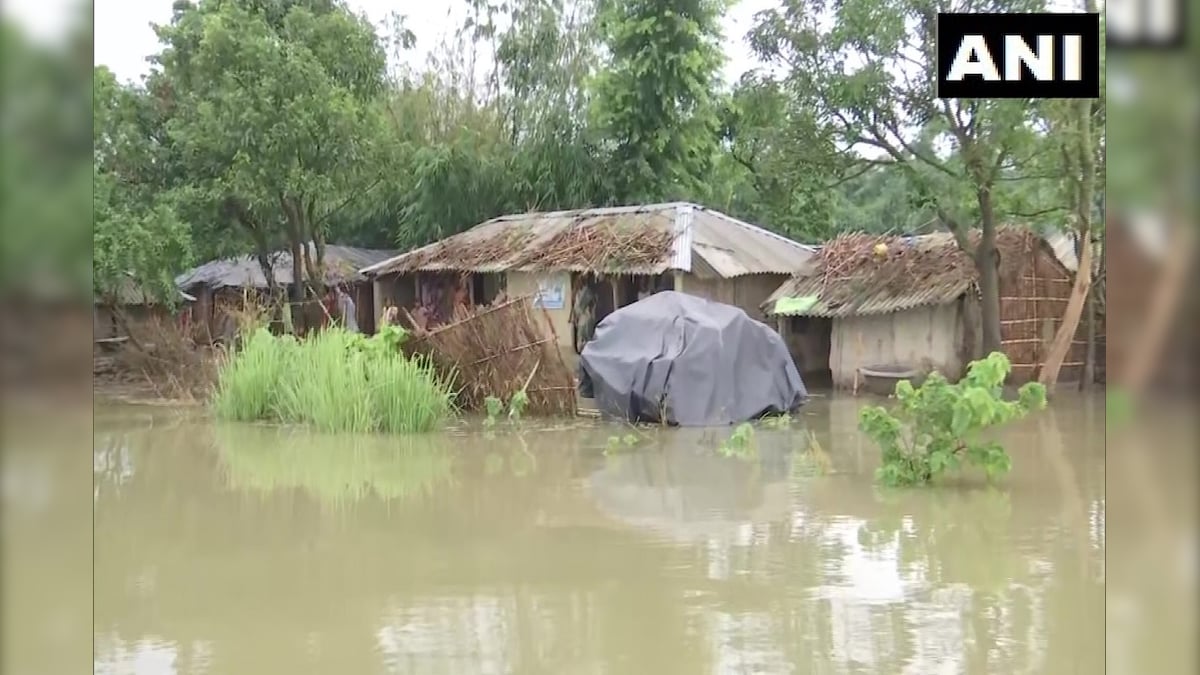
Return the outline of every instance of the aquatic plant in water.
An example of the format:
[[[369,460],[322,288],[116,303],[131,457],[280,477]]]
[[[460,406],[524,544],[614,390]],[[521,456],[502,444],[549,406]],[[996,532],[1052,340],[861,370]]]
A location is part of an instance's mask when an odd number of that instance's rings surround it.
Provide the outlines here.
[[[309,425],[323,431],[355,431],[418,432],[436,429],[453,410],[452,391],[423,359],[407,357],[398,350],[405,333],[393,325],[370,337],[333,327],[301,341],[289,336],[275,336],[262,328],[251,335],[241,350],[235,353],[221,366],[212,405],[219,418],[234,420],[266,420]]]
[[[605,455],[617,452],[623,449],[633,448],[641,443],[643,438],[636,434],[630,433],[623,436],[616,435],[608,437],[605,448],[604,453]]]
[[[497,419],[504,407],[503,401],[499,397],[493,396],[487,396],[484,401],[486,416],[483,425],[488,428],[495,426]]]
[[[718,446],[718,452],[724,457],[750,457],[757,451],[754,441],[755,430],[752,424],[745,422],[736,427],[729,438]]]
[[[487,396],[484,400],[485,411],[486,415],[483,423],[484,427],[490,429],[496,425],[501,414],[506,406],[501,398],[494,396]],[[519,422],[529,402],[528,395],[525,390],[521,389],[514,393],[507,404],[507,416],[513,422]]]
[[[828,475],[832,470],[832,460],[812,431],[804,430],[801,435],[804,440],[803,447],[796,449],[793,453],[792,473],[794,477],[810,477]]]
[[[1006,401],[1003,397],[1003,384],[1012,367],[1004,353],[993,352],[986,358],[969,364],[967,374],[956,384],[951,384],[937,372],[931,374],[920,387],[914,388],[908,380],[897,382],[895,392],[896,404],[890,411],[882,406],[867,406],[860,411],[860,428],[881,448],[882,462],[877,474],[882,483],[894,486],[912,485],[928,483],[947,471],[959,469],[964,463],[983,468],[990,478],[1008,472],[1012,461],[1000,443],[978,439],[978,432],[986,428],[1020,419],[1031,411],[1043,409],[1046,404],[1046,388],[1039,383],[1027,383],[1020,388],[1017,401]]]
[[[793,421],[792,416],[785,412],[780,414],[767,416],[761,419],[761,423],[765,428],[780,429],[786,429],[790,427]]]

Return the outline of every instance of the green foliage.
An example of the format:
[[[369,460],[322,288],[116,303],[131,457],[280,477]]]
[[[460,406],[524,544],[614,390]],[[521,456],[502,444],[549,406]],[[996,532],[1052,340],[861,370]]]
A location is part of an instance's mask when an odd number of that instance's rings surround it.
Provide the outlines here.
[[[169,24],[157,28],[162,46],[151,75],[139,84],[118,84],[103,67],[94,71],[95,176],[77,176],[80,185],[95,183],[94,283],[111,288],[129,274],[157,296],[170,290],[167,281],[193,259],[276,250],[310,240],[380,248],[421,246],[502,214],[687,198],[811,243],[851,228],[884,233],[936,228],[941,212],[971,226],[984,216],[978,186],[987,186],[995,219],[1039,213],[1057,227],[1065,205],[1058,145],[1045,140],[1064,104],[1021,101],[939,101],[932,96],[932,6],[889,0],[854,0],[832,6],[822,0],[802,0],[758,14],[750,43],[770,68],[747,75],[729,91],[719,81],[722,58],[719,25],[727,0],[456,1],[467,21],[421,68],[385,71],[385,38],[338,0],[203,0],[178,3]],[[389,30],[400,62],[417,37],[400,20]],[[7,193],[6,214],[21,206],[49,210],[45,199]],[[1021,0],[1020,6],[986,1],[978,10],[1038,9],[1041,0]],[[38,238],[26,233],[14,250],[36,251]],[[26,113],[23,129],[45,122]],[[13,271],[31,256],[12,254]],[[6,135],[29,158],[37,153]],[[4,164],[14,174],[29,161]],[[1102,114],[1091,129],[1103,131]]]
[[[979,439],[979,431],[1018,419],[1031,411],[1043,409],[1047,403],[1045,387],[1037,383],[1027,383],[1020,388],[1017,401],[1008,401],[1003,399],[1003,384],[1012,367],[1004,353],[993,352],[986,358],[969,364],[967,374],[957,384],[951,384],[938,373],[931,373],[918,389],[906,380],[897,383],[895,393],[897,403],[891,411],[881,406],[867,406],[860,411],[860,427],[881,449],[882,463],[877,476],[885,484],[895,486],[926,484],[946,472],[956,470],[965,464],[983,468],[990,478],[1007,472],[1012,464],[1008,454],[998,442]]]
[[[528,395],[524,388],[513,394],[509,402],[509,409],[508,414],[511,421],[519,421],[524,411],[528,405]]]
[[[295,355],[299,347],[292,335],[275,336],[263,327],[251,333],[244,341],[240,350],[221,366],[217,388],[212,399],[213,408],[218,418],[230,420],[247,421],[270,419],[275,416],[280,383],[287,377],[288,370],[296,363]]]
[[[748,458],[757,454],[757,446],[755,442],[755,431],[752,424],[746,422],[736,426],[730,436],[718,446],[718,451],[722,456],[729,457]]]
[[[904,177],[909,216],[919,213],[955,233],[961,247],[978,261],[982,299],[982,342],[986,352],[1000,348],[999,290],[991,254],[996,227],[1005,220],[1060,215],[1066,204],[1054,194],[1055,173],[1045,171],[1043,158],[1058,153],[1054,141],[1038,129],[1038,107],[1023,99],[940,99],[936,97],[936,14],[948,7],[909,0],[849,0],[831,5],[823,0],[800,0],[759,14],[750,41],[760,57],[787,70],[781,83],[790,94],[786,119],[804,141],[787,146],[796,150],[787,159],[801,166],[815,167],[812,180],[795,184],[811,201],[830,197],[832,189],[883,165]],[[1045,0],[982,0],[970,3],[971,12],[1043,12]],[[977,227],[984,233],[977,245],[969,243],[967,230]]]
[[[720,45],[719,21],[725,8],[723,0],[607,0],[600,16],[601,29],[611,62],[598,74],[595,89],[595,121],[613,147],[613,167],[618,198],[627,202],[654,201],[703,192],[703,184],[717,151],[719,122],[714,90],[724,57]]]
[[[284,243],[294,251],[311,240],[320,244],[327,237],[329,217],[346,203],[360,197],[378,180],[380,139],[386,136],[385,120],[374,103],[384,90],[385,56],[372,26],[335,0],[309,0],[281,3],[262,3],[249,0],[201,0],[195,3],[177,2],[170,24],[155,27],[165,47],[157,60],[160,67],[148,82],[151,89],[163,91],[171,110],[165,128],[192,199],[201,204],[207,220],[219,224],[213,235],[249,239],[255,251],[264,254]],[[319,247],[315,259],[304,265],[304,275],[319,285],[323,280]]]
[[[486,417],[484,421],[484,426],[489,428],[495,426],[498,417],[504,409],[504,403],[500,398],[495,396],[487,396],[484,401],[485,405]]]
[[[529,403],[528,393],[523,389],[515,392],[510,398],[507,404],[498,396],[487,396],[484,400],[486,418],[482,421],[485,428],[492,428],[497,424],[499,417],[507,406],[507,415],[510,421],[515,423],[520,421]]]
[[[323,431],[349,431],[420,432],[434,430],[452,411],[452,394],[447,384],[439,380],[429,365],[418,359],[408,359],[395,349],[396,332],[385,332],[369,338],[339,329],[324,330],[300,342],[290,335],[276,336],[261,328],[222,366],[213,400],[214,410],[219,418],[237,420],[268,420],[309,425]]]

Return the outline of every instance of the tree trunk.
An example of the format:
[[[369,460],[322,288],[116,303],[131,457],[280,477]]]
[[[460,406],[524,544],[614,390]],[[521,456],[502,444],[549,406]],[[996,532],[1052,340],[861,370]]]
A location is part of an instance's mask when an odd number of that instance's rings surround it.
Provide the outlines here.
[[[989,188],[979,190],[977,195],[981,216],[981,236],[974,252],[974,260],[979,276],[979,286],[981,297],[982,350],[984,356],[1001,350],[1000,300],[999,275],[997,253],[995,248],[996,228],[993,206]]]
[[[325,260],[326,244],[323,233],[319,228],[313,227],[312,209],[311,205],[306,212],[304,225],[305,231],[311,230],[311,237],[315,261],[311,255],[306,261],[309,266],[309,277],[311,285],[318,297],[323,297],[325,290],[326,271]]]
[[[293,282],[290,292],[290,298],[292,305],[291,315],[293,324],[292,328],[294,333],[301,334],[308,328],[306,319],[308,315],[303,311],[305,298],[303,260],[303,245],[292,235],[290,244],[292,260],[292,268]]]
[[[1094,248],[1091,241],[1091,218],[1094,207],[1095,163],[1091,119],[1093,103],[1089,101],[1080,101],[1077,110],[1075,138],[1062,152],[1070,170],[1076,172],[1073,178],[1075,205],[1075,218],[1078,241],[1082,243],[1075,280],[1069,300],[1049,351],[1040,370],[1038,381],[1052,387],[1057,381],[1063,363],[1068,354],[1078,328],[1085,304],[1088,298],[1092,277],[1092,257]]]

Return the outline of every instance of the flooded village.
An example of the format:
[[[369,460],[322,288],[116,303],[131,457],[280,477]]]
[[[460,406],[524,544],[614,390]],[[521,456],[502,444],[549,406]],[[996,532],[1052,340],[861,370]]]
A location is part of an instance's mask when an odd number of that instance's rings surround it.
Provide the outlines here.
[[[1083,647],[1103,640],[1106,572],[1104,399],[1060,386],[1050,407],[999,431],[1014,469],[998,482],[970,472],[931,489],[879,491],[877,446],[860,430],[860,410],[889,393],[904,370],[961,377],[979,336],[973,269],[939,234],[802,244],[694,204],[671,204],[506,216],[408,253],[359,251],[360,268],[329,277],[353,297],[356,328],[369,335],[400,325],[407,338],[400,350],[458,375],[458,407],[431,432],[390,434],[326,432],[303,425],[231,422],[200,408],[111,403],[96,408],[97,665],[107,672],[161,672],[140,664],[160,662],[181,673],[315,668],[373,672],[629,672],[623,663],[660,672],[1099,672],[1115,653]],[[618,415],[578,391],[586,353],[624,313],[675,292],[732,308],[778,340],[782,360],[763,365],[799,375],[802,405],[787,404],[753,424],[752,436],[736,443],[738,419],[683,427]],[[1016,384],[1030,380],[1070,289],[1075,259],[1028,230],[1002,230],[1003,343]],[[179,277],[180,290],[192,297],[170,322],[237,350],[239,318],[269,290],[253,260],[205,263]],[[657,324],[626,320],[642,332],[616,345],[637,360],[642,342],[662,359],[716,373],[746,337],[727,333],[697,366],[669,349]],[[708,382],[679,372],[682,391],[665,387],[663,396],[689,397]],[[596,310],[590,336],[574,305],[590,294]],[[756,381],[716,381],[714,388],[777,387],[763,372]],[[1063,370],[1083,373],[1081,340]],[[336,308],[310,330],[338,330]],[[528,392],[528,407],[513,412],[512,393]],[[282,255],[276,285],[286,289],[288,262]],[[680,333],[703,345],[703,331]]]
[[[1184,234],[1105,203],[1105,107],[1097,100],[938,99],[930,88],[937,45],[925,11],[895,0],[844,3],[796,2],[459,0],[387,14],[362,0],[192,0],[152,18],[130,4],[103,16],[149,28],[136,70],[99,57],[94,71],[93,470],[89,484],[62,453],[41,452],[34,432],[6,458],[4,526],[37,553],[12,559],[28,586],[59,590],[14,595],[18,622],[0,666],[59,658],[54,635],[91,643],[94,672],[136,675],[254,673],[1190,673],[1195,616],[1177,600],[1194,585],[1194,454],[1177,393],[1195,385],[1188,335],[1176,335],[1189,278]],[[73,557],[40,548],[39,532],[89,533],[64,513],[69,504],[92,510],[94,622],[88,627],[61,619]],[[69,421],[7,411],[26,426],[62,433]]]

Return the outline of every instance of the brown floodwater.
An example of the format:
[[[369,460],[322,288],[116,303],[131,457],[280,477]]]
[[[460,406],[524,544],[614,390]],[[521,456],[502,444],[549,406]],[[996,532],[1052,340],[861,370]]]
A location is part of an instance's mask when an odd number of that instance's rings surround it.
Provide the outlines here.
[[[992,487],[973,474],[927,490],[887,491],[872,481],[878,453],[854,428],[861,398],[815,399],[787,430],[759,429],[745,448],[728,456],[718,447],[730,431],[647,430],[636,444],[606,453],[611,438],[630,429],[597,423],[500,425],[490,433],[467,421],[443,433],[412,437],[333,436],[267,426],[217,424],[194,411],[113,405],[96,407],[93,434],[94,585],[93,668],[99,673],[881,673],[1103,673],[1192,672],[1192,565],[1195,449],[1145,439],[1123,447],[1107,491],[1124,506],[1113,534],[1124,539],[1107,560],[1105,414],[1103,397],[1061,396],[1048,411],[1003,430],[1014,471]],[[86,635],[53,611],[74,563],[49,549],[17,569],[23,591],[5,598],[6,618],[27,617],[5,633],[6,644],[33,645],[7,656],[7,665],[30,663],[55,635]],[[52,506],[68,476],[65,462],[26,462],[27,473],[7,491],[7,537],[73,527]]]

